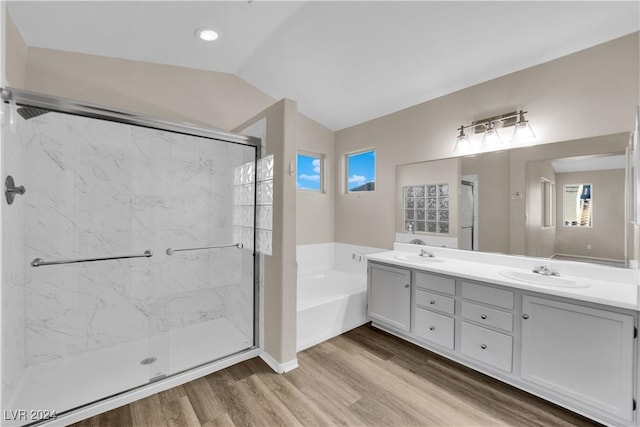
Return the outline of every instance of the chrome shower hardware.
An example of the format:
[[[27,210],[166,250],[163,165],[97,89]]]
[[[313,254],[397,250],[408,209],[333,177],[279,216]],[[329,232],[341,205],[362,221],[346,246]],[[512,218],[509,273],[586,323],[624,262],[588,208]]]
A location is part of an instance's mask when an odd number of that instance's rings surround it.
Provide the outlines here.
[[[167,255],[171,256],[176,252],[188,251],[201,250],[214,249],[232,247],[238,247],[236,248],[241,249],[245,246],[241,243],[233,243],[235,244],[230,244],[215,246],[204,247],[190,248],[184,248],[180,249],[168,248],[165,251]]]
[[[10,206],[14,201],[16,194],[21,195],[25,194],[25,186],[20,186],[16,187],[14,179],[10,174],[5,181],[5,194],[7,202]]]
[[[152,250],[146,250],[143,254],[129,255],[119,256],[99,257],[79,259],[69,260],[50,261],[46,261],[41,258],[35,258],[31,263],[31,267],[37,267],[51,265],[59,265],[76,263],[80,263],[100,261],[114,260],[136,258],[149,258],[153,256]]]

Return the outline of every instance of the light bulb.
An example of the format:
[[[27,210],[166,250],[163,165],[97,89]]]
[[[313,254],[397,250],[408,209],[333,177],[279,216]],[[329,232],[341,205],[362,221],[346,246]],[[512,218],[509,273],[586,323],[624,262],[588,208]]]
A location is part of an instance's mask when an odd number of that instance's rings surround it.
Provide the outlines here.
[[[196,29],[195,35],[199,38],[204,41],[213,41],[218,39],[219,37],[219,33],[213,29],[201,28],[197,30]]]
[[[512,139],[513,142],[521,142],[533,139],[536,137],[528,121],[523,121],[525,122],[520,122],[515,125],[514,133]]]
[[[487,148],[501,145],[502,141],[498,133],[496,128],[494,127],[493,123],[489,123],[485,131],[482,142],[482,147]]]
[[[469,136],[464,133],[464,126],[459,127],[460,133],[457,138],[456,143],[454,147],[454,153],[459,154],[467,154],[473,152],[473,146],[470,141]]]
[[[524,117],[525,112],[521,111],[520,110],[519,115],[518,122],[516,123],[512,139],[512,142],[525,142],[534,139],[536,137],[528,121]]]

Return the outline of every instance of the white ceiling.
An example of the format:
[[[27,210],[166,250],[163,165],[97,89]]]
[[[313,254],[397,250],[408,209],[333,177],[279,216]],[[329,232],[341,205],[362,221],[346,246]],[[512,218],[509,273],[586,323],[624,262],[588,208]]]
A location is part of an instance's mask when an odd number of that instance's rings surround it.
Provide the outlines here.
[[[571,158],[565,158],[552,160],[551,164],[555,172],[560,173],[579,172],[605,170],[620,169],[625,169],[626,165],[626,155],[610,155],[608,156],[587,156]]]
[[[473,1],[353,1],[316,2],[218,1],[131,1],[9,2],[9,11],[27,45],[121,58],[233,73],[277,99],[286,97],[298,101],[298,110],[334,130],[345,128],[446,94],[497,77],[566,55],[612,39],[640,30],[640,2],[636,1],[608,1],[501,1],[495,2]],[[207,44],[193,37],[194,29],[211,25],[222,33],[220,40]]]

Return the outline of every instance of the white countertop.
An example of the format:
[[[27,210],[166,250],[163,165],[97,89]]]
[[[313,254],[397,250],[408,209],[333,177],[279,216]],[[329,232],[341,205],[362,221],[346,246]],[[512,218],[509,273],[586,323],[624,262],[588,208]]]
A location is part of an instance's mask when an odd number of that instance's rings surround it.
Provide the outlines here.
[[[414,245],[402,245],[406,250],[399,250],[370,254],[365,257],[370,260],[414,269],[443,274],[520,289],[632,310],[639,311],[637,282],[635,278],[637,271],[595,266],[590,264],[558,262],[541,262],[540,259],[499,255],[478,255],[474,261],[475,254],[471,253],[462,255],[451,253],[446,249],[428,247],[442,262],[419,263],[397,259],[395,255],[418,254],[421,247],[413,249]],[[589,287],[576,288],[541,285],[509,278],[500,273],[509,270],[529,272],[534,264],[550,264],[559,270],[562,278],[571,279],[582,284],[588,284]],[[603,280],[604,276],[614,281]],[[495,263],[487,262],[491,257]],[[469,259],[458,259],[463,256]],[[453,257],[446,257],[447,253]]]

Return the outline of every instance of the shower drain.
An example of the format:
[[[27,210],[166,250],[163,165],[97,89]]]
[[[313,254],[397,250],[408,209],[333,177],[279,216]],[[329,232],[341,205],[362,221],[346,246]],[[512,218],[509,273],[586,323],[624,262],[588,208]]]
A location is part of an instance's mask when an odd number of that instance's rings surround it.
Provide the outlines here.
[[[157,361],[157,358],[155,357],[148,357],[140,361],[140,364],[143,365],[149,365]]]

